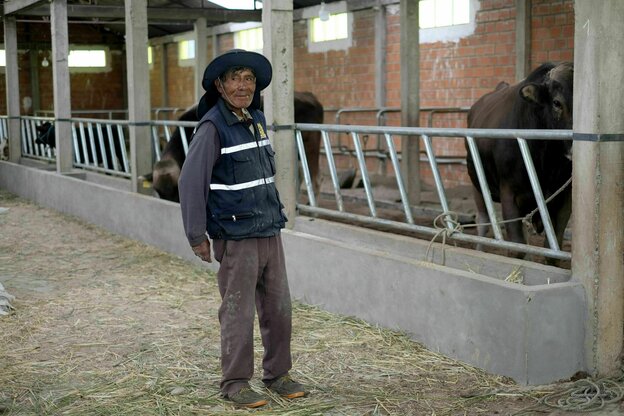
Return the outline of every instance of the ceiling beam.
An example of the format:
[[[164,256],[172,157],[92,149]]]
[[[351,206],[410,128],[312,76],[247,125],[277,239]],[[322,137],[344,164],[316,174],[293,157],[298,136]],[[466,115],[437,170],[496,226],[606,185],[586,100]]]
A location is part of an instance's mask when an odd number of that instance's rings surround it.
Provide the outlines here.
[[[192,8],[170,7],[152,8],[148,7],[147,12],[148,20],[184,20],[193,21],[200,17],[206,18],[207,22],[232,22],[261,21],[261,10],[236,10],[205,8]],[[68,18],[124,18],[125,14],[124,7],[114,6],[88,5],[67,5]],[[35,16],[50,16],[49,6],[46,5],[19,11],[18,15]],[[38,3],[42,0],[18,0],[22,2]],[[9,5],[5,4],[5,12]]]
[[[12,14],[17,12],[24,11],[40,4],[47,3],[47,1],[43,0],[10,0],[4,2],[4,7],[3,14],[8,15]],[[45,6],[48,10],[49,13],[49,6]]]

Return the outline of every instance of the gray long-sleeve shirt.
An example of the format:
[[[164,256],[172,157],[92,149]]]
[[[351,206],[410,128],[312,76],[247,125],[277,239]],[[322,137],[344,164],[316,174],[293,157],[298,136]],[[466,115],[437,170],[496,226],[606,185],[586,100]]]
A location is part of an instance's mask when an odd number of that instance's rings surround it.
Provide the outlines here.
[[[207,207],[213,168],[221,152],[221,147],[219,135],[214,124],[210,122],[204,122],[199,125],[190,144],[187,157],[182,168],[178,186],[183,223],[186,236],[191,246],[197,246],[207,239],[206,233],[207,223]]]

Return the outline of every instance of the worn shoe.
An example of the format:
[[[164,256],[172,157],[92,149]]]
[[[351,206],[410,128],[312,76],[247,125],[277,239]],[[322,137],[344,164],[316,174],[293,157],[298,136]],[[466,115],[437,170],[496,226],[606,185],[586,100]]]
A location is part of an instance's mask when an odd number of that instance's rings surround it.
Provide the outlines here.
[[[267,383],[267,388],[273,392],[284,398],[291,399],[302,397],[306,394],[304,387],[299,383],[293,381],[289,375],[285,375],[268,384]]]
[[[242,389],[235,393],[226,397],[231,401],[238,406],[250,408],[255,408],[263,406],[267,404],[268,400],[262,395],[252,390],[248,387],[243,387]]]

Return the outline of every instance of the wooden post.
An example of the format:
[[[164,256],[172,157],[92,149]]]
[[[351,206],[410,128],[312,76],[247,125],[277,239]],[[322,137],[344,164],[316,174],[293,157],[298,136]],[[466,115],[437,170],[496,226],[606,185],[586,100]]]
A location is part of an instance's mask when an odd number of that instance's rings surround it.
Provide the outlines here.
[[[195,80],[194,87],[195,87],[194,92],[195,102],[197,103],[203,94],[204,91],[202,86],[203,74],[208,63],[207,58],[208,39],[207,38],[207,22],[205,17],[196,19],[194,26],[194,34],[196,50],[195,55],[195,67],[194,76]]]
[[[294,121],[293,37],[293,0],[264,0],[262,13],[264,54],[271,62],[273,69],[273,79],[269,87],[265,90],[264,99],[264,110],[268,125],[292,125]],[[277,167],[276,184],[282,201],[285,206],[285,213],[290,220],[287,224],[288,228],[293,228],[296,211],[297,188],[296,190],[297,160],[296,144],[293,129],[286,129],[272,132],[272,143],[276,152],[276,163]]]
[[[517,82],[521,81],[529,74],[530,68],[530,51],[531,29],[531,0],[516,0],[516,22],[515,26],[516,30],[515,42],[516,48],[516,64],[515,77]]]
[[[587,368],[593,376],[614,376],[619,373],[624,342],[622,329],[624,325],[624,100],[620,86],[624,84],[624,23],[624,3],[620,0],[603,0],[599,2],[587,0],[575,0],[575,47],[574,104],[573,217],[572,268],[573,278],[582,282],[585,288],[588,308],[587,314],[585,347]]]
[[[420,78],[419,53],[419,2],[410,0],[401,0],[400,7],[401,92],[401,122],[403,126],[410,127],[419,126],[419,82]],[[419,149],[419,138],[411,136],[404,136],[401,142],[401,170],[408,195],[410,205],[419,205],[421,198],[420,194]]]
[[[73,167],[73,144],[70,119],[71,115],[71,93],[68,60],[69,53],[68,36],[67,0],[54,0],[51,4],[51,28],[52,50],[52,61],[54,104],[56,145],[56,169],[58,173],[70,172]]]
[[[8,118],[9,158],[10,162],[19,163],[21,156],[20,112],[19,77],[17,46],[17,36],[16,21],[15,17],[4,15],[4,32],[6,63],[6,71],[5,75],[6,83],[7,114]]]
[[[147,60],[147,46],[148,42],[147,27],[147,0],[125,0],[125,14],[128,85],[129,121],[131,164],[131,189],[139,193],[151,194],[151,188],[144,188],[143,183],[139,183],[138,177],[152,171],[152,142],[150,136],[150,128],[147,123],[150,119],[150,106],[149,71]]]

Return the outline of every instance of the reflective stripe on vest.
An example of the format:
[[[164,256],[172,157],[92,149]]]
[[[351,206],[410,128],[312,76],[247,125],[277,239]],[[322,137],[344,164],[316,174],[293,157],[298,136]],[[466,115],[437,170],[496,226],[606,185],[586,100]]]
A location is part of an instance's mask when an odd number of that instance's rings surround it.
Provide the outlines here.
[[[210,190],[218,190],[233,191],[245,189],[268,184],[272,183],[276,180],[274,176],[269,178],[263,178],[256,180],[238,184],[231,185],[219,184],[210,184]]]
[[[259,147],[266,146],[270,144],[268,139],[267,139],[256,142],[251,142],[239,145],[228,147],[222,148],[221,150],[221,154],[227,154],[245,150],[256,147],[256,146]]]

